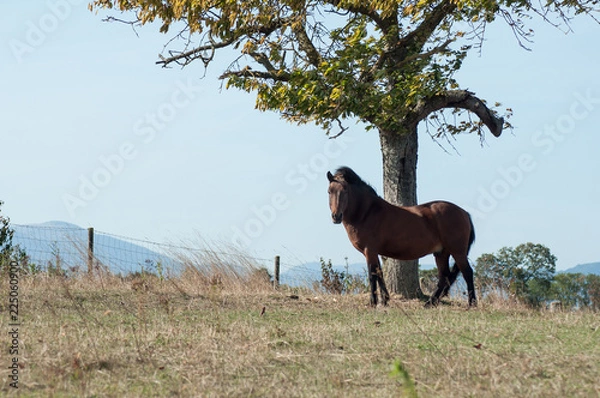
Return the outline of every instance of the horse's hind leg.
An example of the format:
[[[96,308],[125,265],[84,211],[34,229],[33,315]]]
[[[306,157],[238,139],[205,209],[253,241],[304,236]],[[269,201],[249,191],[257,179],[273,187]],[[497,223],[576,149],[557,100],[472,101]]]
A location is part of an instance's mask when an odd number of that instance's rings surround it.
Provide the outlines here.
[[[444,297],[448,295],[450,289],[456,280],[460,271],[457,265],[455,264],[454,264],[450,271],[448,278],[448,282],[446,286],[444,288],[442,292],[440,297]]]
[[[440,298],[443,294],[449,287],[450,278],[451,274],[449,267],[449,253],[445,252],[434,253],[434,255],[438,271],[438,282],[437,287],[435,291],[432,295],[429,300],[426,304],[427,307],[431,306],[435,306],[439,304]]]
[[[476,296],[475,291],[473,274],[473,270],[469,263],[466,255],[464,256],[455,256],[456,263],[462,274],[464,278],[467,285],[468,296],[468,300],[469,306],[476,306],[477,304]]]

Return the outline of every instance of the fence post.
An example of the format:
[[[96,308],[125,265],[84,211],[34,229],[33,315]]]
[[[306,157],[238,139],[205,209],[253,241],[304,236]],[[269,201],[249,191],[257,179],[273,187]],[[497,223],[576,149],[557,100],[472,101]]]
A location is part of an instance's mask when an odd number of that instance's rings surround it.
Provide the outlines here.
[[[275,256],[274,267],[274,287],[277,288],[279,287],[280,281],[280,256]]]
[[[92,227],[88,228],[88,258],[87,260],[88,274],[92,274],[93,270],[94,248],[94,229],[95,228]]]

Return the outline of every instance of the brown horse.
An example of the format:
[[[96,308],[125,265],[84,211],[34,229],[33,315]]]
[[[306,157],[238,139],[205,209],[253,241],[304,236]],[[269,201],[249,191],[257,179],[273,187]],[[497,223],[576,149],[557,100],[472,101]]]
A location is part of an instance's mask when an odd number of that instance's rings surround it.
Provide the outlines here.
[[[467,284],[469,305],[476,305],[476,299],[473,278],[473,271],[467,259],[468,252],[475,238],[474,230],[470,215],[463,209],[451,203],[443,201],[435,201],[415,206],[394,206],[378,196],[373,188],[362,180],[353,170],[347,167],[340,167],[334,175],[328,172],[329,188],[329,202],[333,223],[343,224],[354,247],[364,254],[367,262],[371,292],[371,305],[377,305],[376,284],[379,284],[384,306],[390,298],[385,285],[378,256],[380,255],[401,260],[412,260],[433,253],[435,258],[439,277],[437,288],[426,305],[437,305],[441,297],[445,296],[456,279],[460,270]],[[450,270],[449,261],[450,255],[454,258],[455,264]]]

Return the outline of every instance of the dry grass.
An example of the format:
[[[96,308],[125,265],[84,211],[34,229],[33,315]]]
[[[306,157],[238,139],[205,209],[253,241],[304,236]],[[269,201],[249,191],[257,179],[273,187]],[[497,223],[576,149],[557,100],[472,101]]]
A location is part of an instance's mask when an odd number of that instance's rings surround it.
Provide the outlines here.
[[[67,279],[39,276],[20,280],[22,326],[19,331],[23,350],[19,393],[24,396],[132,397],[145,396],[204,396],[366,397],[401,396],[404,392],[401,378],[389,375],[393,364],[398,360],[414,381],[420,397],[553,397],[558,396],[581,397],[600,396],[600,320],[598,314],[583,312],[541,312],[499,303],[482,303],[478,309],[467,311],[463,302],[426,311],[419,302],[408,302],[393,298],[388,308],[367,308],[368,296],[323,296],[307,290],[274,291],[265,279],[254,273],[230,273],[217,266],[210,272],[191,265],[182,276],[162,280],[151,276],[129,281],[112,276]],[[16,394],[8,384],[6,365],[2,364],[1,394]],[[3,336],[9,325],[5,315],[0,323]]]

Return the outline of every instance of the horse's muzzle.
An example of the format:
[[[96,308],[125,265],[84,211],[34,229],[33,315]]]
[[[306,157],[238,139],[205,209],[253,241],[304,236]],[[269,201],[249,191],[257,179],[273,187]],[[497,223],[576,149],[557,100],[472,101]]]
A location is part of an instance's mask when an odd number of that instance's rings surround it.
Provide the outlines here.
[[[340,224],[342,221],[342,213],[335,214],[337,213],[332,213],[332,217],[333,223],[338,224]]]

